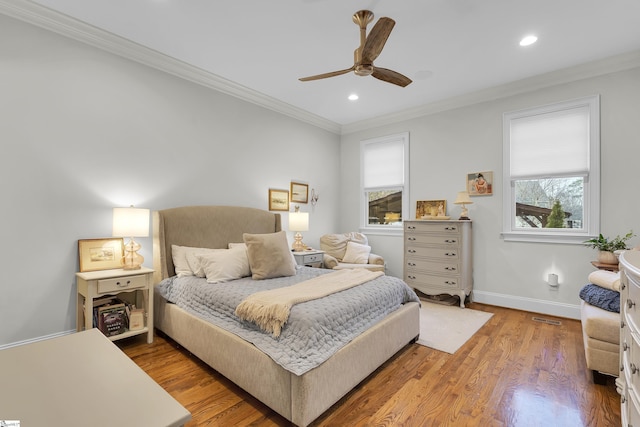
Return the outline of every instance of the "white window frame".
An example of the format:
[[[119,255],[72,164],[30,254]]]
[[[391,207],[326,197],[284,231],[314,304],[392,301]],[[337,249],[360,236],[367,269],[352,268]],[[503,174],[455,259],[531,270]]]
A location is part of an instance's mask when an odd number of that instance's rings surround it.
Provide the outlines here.
[[[515,241],[580,244],[585,240],[598,235],[600,226],[600,113],[599,94],[586,97],[533,108],[504,113],[503,118],[503,227],[502,238],[507,241]],[[525,230],[515,227],[515,181],[510,174],[510,140],[511,120],[587,106],[589,113],[589,130],[588,134],[589,142],[589,169],[584,181],[584,216],[582,229],[537,229]],[[532,179],[546,178],[537,176]],[[549,175],[550,178],[558,176]]]
[[[361,196],[360,211],[360,231],[370,234],[396,234],[401,235],[403,232],[403,222],[409,218],[409,136],[409,132],[401,133],[364,140],[360,141],[360,192]],[[401,186],[394,185],[385,187],[365,188],[364,183],[365,167],[364,154],[366,145],[371,144],[397,142],[402,141],[404,153],[403,160],[404,162],[403,167],[404,181]],[[377,225],[368,223],[369,218],[369,204],[367,196],[368,191],[389,190],[399,188],[402,190],[402,221],[397,225],[389,225],[381,224]]]

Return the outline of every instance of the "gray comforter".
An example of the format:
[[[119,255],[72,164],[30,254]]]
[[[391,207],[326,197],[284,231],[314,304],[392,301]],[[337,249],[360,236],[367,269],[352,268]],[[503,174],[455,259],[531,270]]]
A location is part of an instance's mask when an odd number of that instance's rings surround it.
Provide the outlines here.
[[[409,301],[419,302],[417,295],[408,285],[398,278],[385,276],[347,290],[316,300],[295,305],[279,337],[275,338],[252,323],[240,320],[234,313],[236,306],[247,296],[256,292],[291,285],[333,271],[304,267],[299,267],[296,276],[262,280],[254,280],[249,277],[224,283],[208,284],[206,280],[195,277],[170,277],[157,285],[160,294],[183,309],[216,325],[252,343],[285,369],[297,375],[301,375],[319,365],[360,334]]]

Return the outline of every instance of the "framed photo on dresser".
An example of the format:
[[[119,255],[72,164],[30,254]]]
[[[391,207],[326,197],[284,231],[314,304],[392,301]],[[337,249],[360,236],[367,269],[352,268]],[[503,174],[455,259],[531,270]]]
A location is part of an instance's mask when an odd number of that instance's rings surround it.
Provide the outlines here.
[[[122,259],[124,255],[124,247],[123,238],[101,238],[99,239],[83,239],[78,241],[79,268],[81,272],[115,269],[122,267]]]

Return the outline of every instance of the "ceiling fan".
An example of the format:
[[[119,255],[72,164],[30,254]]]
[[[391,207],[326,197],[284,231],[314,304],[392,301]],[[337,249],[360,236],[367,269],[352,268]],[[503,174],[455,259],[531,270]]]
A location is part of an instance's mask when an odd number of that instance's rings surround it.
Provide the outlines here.
[[[389,69],[374,66],[373,62],[380,54],[395,24],[394,20],[387,17],[383,17],[378,20],[367,37],[366,32],[367,25],[373,20],[374,16],[373,12],[366,10],[360,10],[353,15],[353,22],[360,27],[360,45],[354,52],[354,65],[347,69],[311,76],[298,79],[301,81],[308,81],[322,79],[341,75],[352,71],[359,76],[372,76],[377,79],[403,87],[412,83],[412,80],[397,72]]]

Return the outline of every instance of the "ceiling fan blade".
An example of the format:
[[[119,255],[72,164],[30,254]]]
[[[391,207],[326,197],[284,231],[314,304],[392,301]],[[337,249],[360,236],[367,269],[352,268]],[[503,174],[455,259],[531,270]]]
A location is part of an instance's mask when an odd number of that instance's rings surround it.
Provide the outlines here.
[[[301,81],[309,81],[327,78],[342,75],[354,70],[355,66],[351,66],[353,67],[346,69],[317,75],[301,78],[298,79]]]
[[[377,79],[400,86],[405,87],[411,83],[412,83],[412,80],[405,76],[395,71],[379,67],[375,67],[372,76]]]
[[[395,25],[395,21],[393,19],[386,17],[381,17],[376,23],[367,37],[362,52],[362,63],[367,64],[372,64],[375,59],[379,56],[391,32]]]

